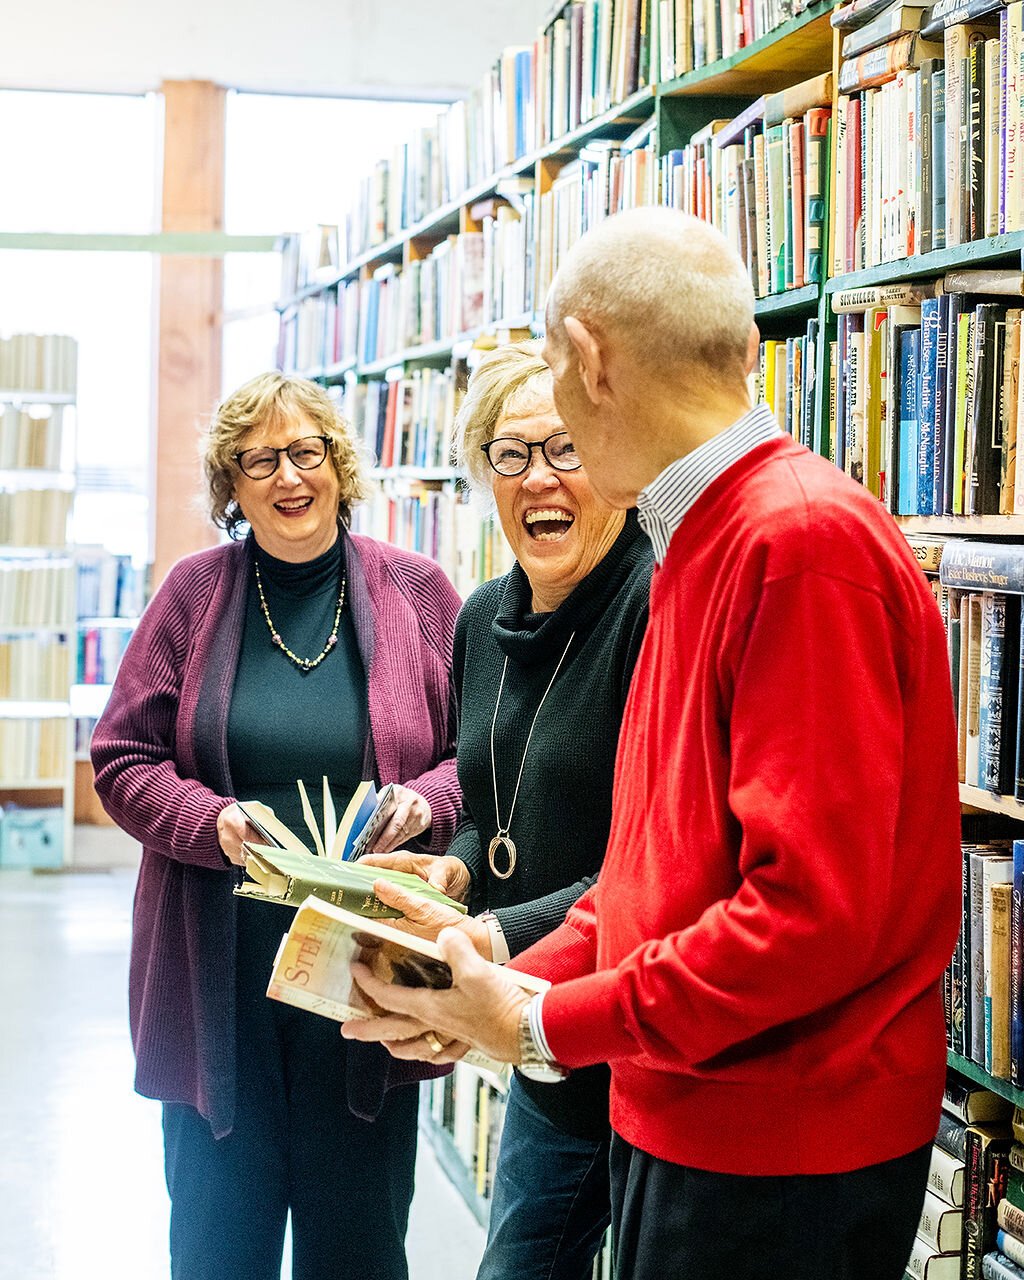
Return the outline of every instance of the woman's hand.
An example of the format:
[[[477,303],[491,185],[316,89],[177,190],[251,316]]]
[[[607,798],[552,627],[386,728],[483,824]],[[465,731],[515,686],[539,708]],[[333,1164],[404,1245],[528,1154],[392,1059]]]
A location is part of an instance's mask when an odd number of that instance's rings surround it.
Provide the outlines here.
[[[414,838],[429,828],[432,822],[432,812],[428,801],[420,794],[409,788],[395,784],[396,807],[389,822],[379,836],[371,851],[375,854],[387,854],[406,841]]]
[[[403,912],[402,918],[389,921],[395,928],[429,940],[434,940],[442,929],[448,927],[457,928],[468,936],[479,954],[486,960],[492,960],[492,948],[490,934],[485,923],[474,917],[468,917],[450,907],[424,899],[402,887],[385,880],[374,882],[374,891],[383,902]]]
[[[260,834],[252,827],[237,804],[231,804],[219,812],[217,820],[217,831],[219,844],[225,855],[232,864],[239,866],[245,866],[246,854],[242,847],[242,841],[260,841]]]
[[[391,854],[369,854],[359,859],[360,865],[368,865],[388,868],[416,875],[434,888],[456,901],[463,902],[467,900],[470,884],[469,870],[461,860],[451,855],[438,856],[427,854],[419,854],[408,851],[399,851]]]

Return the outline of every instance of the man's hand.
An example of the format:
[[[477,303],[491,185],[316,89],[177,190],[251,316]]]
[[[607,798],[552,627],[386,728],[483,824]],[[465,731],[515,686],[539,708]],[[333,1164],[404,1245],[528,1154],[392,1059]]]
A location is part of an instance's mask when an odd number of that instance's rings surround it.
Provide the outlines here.
[[[458,902],[465,902],[469,893],[470,879],[468,868],[459,858],[450,855],[438,856],[427,854],[420,854],[404,850],[387,854],[370,853],[359,859],[360,864],[390,868],[416,875],[436,889]]]
[[[453,1061],[463,1053],[447,1057],[449,1051],[469,1044],[501,1062],[519,1062],[518,1027],[521,1009],[531,997],[499,968],[482,960],[465,934],[458,929],[446,928],[438,936],[438,945],[452,972],[453,986],[446,990],[404,987],[380,981],[363,963],[352,963],[352,977],[369,999],[388,1012],[375,1018],[352,1020],[342,1025],[342,1035],[347,1039],[384,1043],[394,1057],[438,1062]],[[444,1047],[439,1054],[427,1039],[432,1034]],[[451,1041],[459,1042],[458,1046],[445,1045]]]
[[[396,807],[389,821],[377,839],[371,852],[385,854],[429,828],[432,822],[432,812],[428,801],[420,794],[409,788],[395,784],[394,791]]]
[[[246,840],[260,842],[262,837],[249,823],[237,804],[231,804],[219,813],[217,819],[217,831],[219,844],[225,855],[232,864],[239,866],[245,866],[246,856],[241,843]]]
[[[479,919],[467,916],[450,907],[424,899],[400,886],[386,881],[375,882],[379,889],[378,897],[387,904],[403,912],[403,916],[390,922],[395,928],[429,940],[435,940],[442,929],[448,927],[458,928],[469,937],[478,953],[486,960],[492,960],[491,937],[486,925]],[[379,859],[374,865],[380,865]]]

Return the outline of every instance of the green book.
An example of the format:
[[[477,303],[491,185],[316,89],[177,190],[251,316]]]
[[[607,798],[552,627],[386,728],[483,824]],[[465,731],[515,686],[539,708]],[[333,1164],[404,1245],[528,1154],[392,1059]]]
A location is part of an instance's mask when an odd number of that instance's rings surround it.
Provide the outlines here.
[[[378,918],[396,918],[402,915],[400,911],[383,903],[373,891],[374,881],[380,879],[389,881],[430,901],[454,908],[461,913],[466,913],[466,907],[437,890],[415,875],[391,869],[327,858],[305,851],[243,842],[248,856],[245,868],[246,880],[233,891],[239,895],[298,907],[311,895],[362,916]]]

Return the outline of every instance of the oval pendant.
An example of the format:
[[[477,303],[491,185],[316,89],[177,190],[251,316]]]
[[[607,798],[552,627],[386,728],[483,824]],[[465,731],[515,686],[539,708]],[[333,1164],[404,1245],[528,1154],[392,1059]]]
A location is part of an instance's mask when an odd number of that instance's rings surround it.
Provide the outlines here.
[[[491,871],[496,878],[504,880],[510,877],[515,868],[517,856],[516,846],[509,836],[499,833],[490,842],[488,849],[488,858]],[[497,851],[504,846],[507,857],[507,869],[499,870],[496,860]]]

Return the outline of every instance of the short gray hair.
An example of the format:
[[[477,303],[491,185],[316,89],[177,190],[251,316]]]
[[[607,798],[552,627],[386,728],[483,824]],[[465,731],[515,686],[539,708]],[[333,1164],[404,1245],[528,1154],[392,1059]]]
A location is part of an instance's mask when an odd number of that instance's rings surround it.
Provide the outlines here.
[[[493,473],[480,447],[490,441],[502,420],[554,410],[551,372],[540,353],[542,343],[532,340],[506,344],[495,349],[482,360],[469,379],[466,396],[456,418],[454,429],[453,452],[457,465],[463,469],[475,489],[488,495],[491,490]]]
[[[746,266],[722,235],[707,223],[671,208],[642,208],[618,214],[595,226],[570,250],[558,270],[546,303],[549,340],[563,352],[568,342],[563,320],[571,314],[597,334],[614,335],[640,366],[659,374],[683,374],[686,378],[745,379],[749,339],[754,316],[754,293]]]

